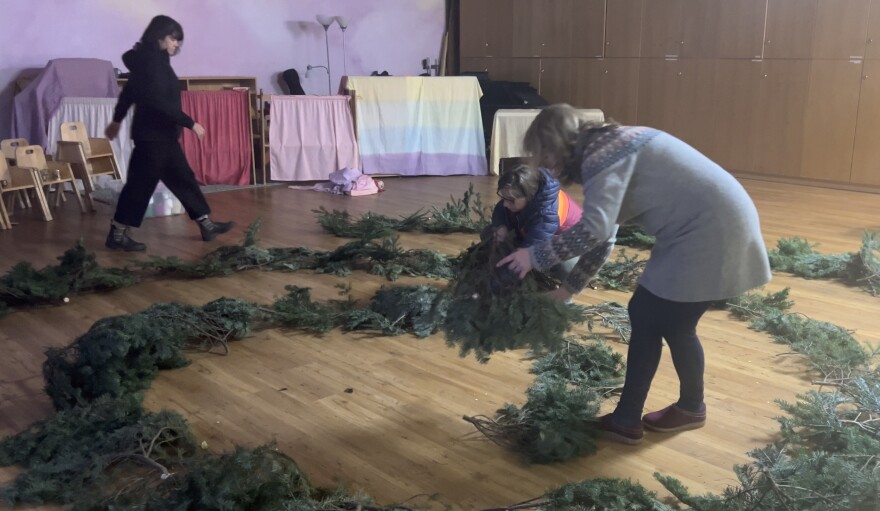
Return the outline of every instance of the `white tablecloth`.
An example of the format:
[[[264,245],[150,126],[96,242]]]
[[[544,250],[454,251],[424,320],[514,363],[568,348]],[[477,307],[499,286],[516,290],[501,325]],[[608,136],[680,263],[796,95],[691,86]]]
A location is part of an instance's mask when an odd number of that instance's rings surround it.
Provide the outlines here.
[[[89,136],[95,138],[103,138],[105,129],[112,120],[115,106],[117,102],[117,98],[90,98],[64,97],[59,108],[49,120],[47,154],[55,154],[57,143],[60,138],[60,127],[63,122],[83,122]],[[133,110],[130,109],[127,117],[122,121],[119,135],[111,144],[118,163],[121,176],[125,180],[129,158],[134,147],[130,135],[130,126]]]
[[[117,102],[117,98],[90,98],[64,97],[57,112],[49,119],[47,153],[55,155],[57,143],[60,139],[60,128],[62,123],[79,121],[83,123],[89,136],[95,138],[103,138],[105,129],[112,120],[115,106]],[[126,118],[122,121],[119,135],[111,144],[118,163],[122,181],[118,181],[108,176],[96,176],[95,181],[96,190],[94,196],[95,200],[115,204],[127,175],[127,167],[134,145],[131,139],[131,124],[133,109],[130,109]],[[145,217],[165,216],[184,213],[181,202],[160,182],[151,198]]]
[[[522,145],[524,135],[531,123],[541,110],[537,109],[501,109],[496,112],[493,123],[490,146],[491,161],[490,172],[497,176],[500,171],[500,160],[503,158],[520,157],[525,155]],[[604,121],[604,113],[598,109],[584,109],[580,111],[587,119],[600,122]]]

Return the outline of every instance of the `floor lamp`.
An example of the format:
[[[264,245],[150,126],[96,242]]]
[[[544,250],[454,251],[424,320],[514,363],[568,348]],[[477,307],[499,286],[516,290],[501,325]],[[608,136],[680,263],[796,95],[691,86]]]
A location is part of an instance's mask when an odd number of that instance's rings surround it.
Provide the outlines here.
[[[323,26],[325,33],[325,41],[327,61],[328,89],[328,95],[332,95],[330,71],[329,42],[328,32],[330,25],[334,22],[335,17],[319,14],[316,16],[316,20]]]
[[[347,76],[347,64],[346,60],[345,37],[345,32],[348,25],[348,21],[346,17],[342,16],[335,16],[335,19],[342,31],[342,43],[343,57],[344,75]]]

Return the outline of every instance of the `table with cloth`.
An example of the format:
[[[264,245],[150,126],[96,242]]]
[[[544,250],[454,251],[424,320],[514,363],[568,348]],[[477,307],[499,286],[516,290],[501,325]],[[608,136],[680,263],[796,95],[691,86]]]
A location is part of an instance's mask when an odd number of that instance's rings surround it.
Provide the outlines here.
[[[493,122],[490,145],[490,153],[491,161],[490,170],[492,174],[498,175],[500,168],[500,160],[504,158],[520,157],[525,155],[522,144],[525,133],[541,109],[501,109],[496,112]],[[602,111],[597,109],[582,109],[578,111],[588,120],[600,122],[604,121],[604,115]]]
[[[483,129],[479,102],[482,92],[477,79],[471,76],[453,77],[397,77],[376,76],[372,77],[343,77],[342,88],[355,93],[355,121],[363,171],[368,174],[431,175],[485,175],[487,171]]]
[[[330,174],[346,167],[359,168],[358,145],[355,138],[353,121],[348,96],[272,96],[270,100],[269,143],[271,180],[280,181],[326,181]]]

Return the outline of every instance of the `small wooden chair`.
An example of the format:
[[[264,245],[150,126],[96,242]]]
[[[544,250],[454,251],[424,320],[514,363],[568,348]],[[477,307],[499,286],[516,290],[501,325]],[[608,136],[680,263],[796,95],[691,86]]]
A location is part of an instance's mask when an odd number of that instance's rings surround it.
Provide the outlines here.
[[[15,139],[5,139],[0,142],[0,151],[2,151],[3,155],[8,161],[9,164],[13,164],[15,160],[15,152],[17,148],[29,145],[27,139],[21,138],[17,138]]]
[[[0,142],[0,151],[9,165],[15,165],[15,150],[20,147],[29,145],[27,139],[21,138],[16,138],[14,139],[5,139]],[[31,207],[30,199],[25,191],[21,191],[15,195],[17,196],[20,207]]]
[[[50,221],[53,219],[44,195],[41,182],[36,172],[31,168],[24,168],[16,166],[9,167],[5,158],[0,158],[0,202],[4,201],[4,195],[10,192],[14,193],[20,191],[32,189],[37,200],[40,206],[45,220]],[[7,221],[9,216],[4,204],[2,214]],[[11,228],[11,221],[9,225]]]
[[[33,169],[40,182],[40,188],[43,189],[48,186],[54,186],[56,190],[54,205],[58,207],[63,199],[64,184],[69,182],[82,213],[87,213],[86,208],[76,184],[76,178],[68,162],[58,161],[47,161],[41,146],[37,145],[16,148],[16,164],[20,167]]]
[[[106,175],[116,179],[121,179],[118,163],[114,154],[109,140],[105,138],[93,138],[89,137],[83,122],[66,122],[61,124],[61,139],[58,143],[55,159],[71,163],[75,177],[82,181],[87,201],[91,210],[95,210],[92,195],[95,189],[94,182],[94,177],[101,175]]]

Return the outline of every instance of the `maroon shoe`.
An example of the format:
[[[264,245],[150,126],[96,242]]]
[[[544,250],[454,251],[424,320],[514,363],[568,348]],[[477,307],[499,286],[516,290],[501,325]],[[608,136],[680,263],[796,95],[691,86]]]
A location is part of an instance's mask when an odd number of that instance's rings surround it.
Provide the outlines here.
[[[598,426],[600,437],[608,439],[617,442],[629,445],[636,445],[642,442],[644,435],[644,430],[642,427],[632,428],[627,428],[619,426],[613,423],[612,414],[609,413],[600,417],[598,422]]]
[[[700,428],[704,426],[706,422],[706,408],[703,404],[702,411],[698,412],[687,411],[674,404],[660,410],[646,414],[642,419],[643,425],[648,429],[660,432],[673,432],[682,431]]]

